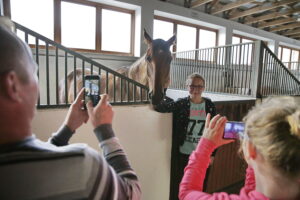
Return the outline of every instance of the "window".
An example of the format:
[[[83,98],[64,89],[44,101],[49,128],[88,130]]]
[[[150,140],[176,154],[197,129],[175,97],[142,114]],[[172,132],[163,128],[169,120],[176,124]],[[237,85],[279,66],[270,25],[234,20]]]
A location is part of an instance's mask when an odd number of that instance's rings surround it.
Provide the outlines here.
[[[278,56],[279,58],[283,63],[286,67],[292,70],[299,70],[298,67],[299,67],[300,59],[300,50],[298,49],[294,49],[289,47],[283,46],[279,46],[278,52]]]
[[[131,27],[131,15],[127,13],[123,13],[111,10],[103,9],[102,12],[102,31],[101,46],[101,50],[106,51],[116,51],[129,53],[130,51]]]
[[[282,53],[282,62],[290,62],[290,60],[291,50],[287,48],[283,48]]]
[[[201,48],[208,48],[217,46],[217,30],[212,29],[205,27],[180,21],[159,16],[155,16],[154,23],[154,38],[160,38],[166,40],[170,38],[174,33],[177,36],[176,45],[173,46],[173,51],[175,52],[185,51],[189,51]],[[196,59],[196,55],[198,60],[213,61],[213,55],[209,58],[207,57],[203,58],[202,56],[191,53],[189,59]],[[175,55],[178,57],[186,57],[185,53]]]
[[[62,2],[61,7],[61,44],[71,48],[90,49],[95,50],[96,46],[95,41],[95,37],[96,31],[95,33],[96,15],[96,8],[91,6],[82,5],[66,2]]]
[[[164,40],[168,40],[173,35],[174,31],[173,32],[174,26],[175,25],[171,22],[164,21],[162,20],[154,19],[154,25],[153,38],[155,39],[159,38]]]
[[[192,50],[196,49],[196,28],[183,25],[178,25],[177,30],[177,51],[183,51]]]
[[[244,36],[239,35],[235,34],[234,34],[232,38],[232,44],[236,44],[245,43],[254,42],[255,40],[256,39],[246,37]]]
[[[215,47],[216,45],[216,39],[217,35],[216,32],[202,29],[200,29],[199,34],[199,48],[204,48]]]
[[[290,69],[293,70],[297,70],[299,63],[298,64],[299,60],[299,51],[295,50],[292,50],[291,60],[291,64]]]
[[[232,40],[232,44],[240,44],[241,43],[241,39],[239,37],[233,36]]]
[[[134,49],[134,43],[133,39],[134,33],[135,18],[134,10],[130,10],[102,4],[90,1],[78,0],[7,0],[3,1],[6,9],[10,3],[10,10],[4,10],[5,15],[12,18],[16,22],[29,28],[38,33],[67,47],[80,50],[104,53],[108,53],[126,55],[133,55]],[[29,39],[29,43],[33,44],[36,42]]]
[[[27,1],[21,0],[10,0],[11,12],[11,19],[16,22],[33,30],[34,31],[39,33],[53,40],[54,38],[54,7],[53,0],[25,0]],[[35,42],[29,38],[29,42],[30,44],[34,44]]]

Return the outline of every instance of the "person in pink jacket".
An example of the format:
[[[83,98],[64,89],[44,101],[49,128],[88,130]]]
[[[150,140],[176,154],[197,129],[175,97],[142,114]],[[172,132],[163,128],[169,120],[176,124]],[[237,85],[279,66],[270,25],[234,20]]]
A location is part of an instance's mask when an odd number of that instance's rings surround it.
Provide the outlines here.
[[[198,200],[203,199],[208,200],[236,200],[240,199],[245,200],[265,200],[269,199],[292,200],[300,200],[300,101],[294,97],[278,97],[268,99],[253,108],[244,119],[245,125],[245,131],[241,145],[245,159],[248,164],[245,185],[241,190],[239,194],[230,194],[223,192],[210,194],[203,192],[203,181],[205,177],[206,170],[209,165],[210,155],[216,148],[233,141],[223,139],[223,133],[226,121],[226,117],[218,115],[211,119],[209,113],[207,116],[203,135],[196,149],[191,155],[182,180],[180,186],[179,198],[182,200]]]

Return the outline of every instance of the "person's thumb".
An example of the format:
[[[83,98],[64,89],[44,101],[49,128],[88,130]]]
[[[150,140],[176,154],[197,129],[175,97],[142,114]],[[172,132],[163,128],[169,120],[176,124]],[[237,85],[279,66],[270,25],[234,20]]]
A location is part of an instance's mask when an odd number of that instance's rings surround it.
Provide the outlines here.
[[[106,105],[107,103],[107,98],[108,98],[107,94],[103,94],[102,96],[101,94],[101,99],[99,104],[102,105]]]
[[[88,115],[90,116],[92,114],[93,108],[93,104],[91,100],[89,100],[86,105],[87,107]]]

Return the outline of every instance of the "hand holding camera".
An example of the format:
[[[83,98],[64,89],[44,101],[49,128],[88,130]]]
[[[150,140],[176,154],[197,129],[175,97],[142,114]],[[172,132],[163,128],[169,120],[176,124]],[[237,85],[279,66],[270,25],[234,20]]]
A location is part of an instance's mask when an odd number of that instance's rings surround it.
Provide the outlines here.
[[[87,111],[82,109],[82,108],[84,104],[83,98],[84,94],[84,89],[81,89],[75,100],[71,105],[68,112],[64,122],[65,125],[69,127],[72,132],[76,132],[74,131],[82,125],[82,124],[87,122],[89,117]]]
[[[87,109],[89,117],[94,128],[96,128],[101,125],[106,124],[112,124],[113,114],[112,106],[109,104],[108,99],[108,95],[104,94],[106,95],[102,95],[101,98],[100,102],[94,107],[92,101],[88,101],[87,105]]]
[[[223,137],[225,125],[227,121],[226,117],[224,117],[218,114],[211,119],[210,120],[211,116],[209,112],[206,117],[205,127],[203,132],[203,136],[202,137],[210,140],[218,147],[229,143],[235,141],[233,140],[227,140],[223,139]]]

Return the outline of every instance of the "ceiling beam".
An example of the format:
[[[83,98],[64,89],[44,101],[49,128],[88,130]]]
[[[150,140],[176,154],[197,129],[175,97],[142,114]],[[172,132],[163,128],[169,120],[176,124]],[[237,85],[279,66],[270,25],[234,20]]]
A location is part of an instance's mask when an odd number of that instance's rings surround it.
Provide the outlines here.
[[[192,2],[190,7],[193,8],[198,7],[202,5],[210,2],[214,0],[197,0],[193,2]]]
[[[300,27],[300,23],[298,22],[296,23],[295,23],[287,25],[279,26],[281,27],[272,28],[268,31],[273,32],[274,32],[283,30],[296,28]]]
[[[288,36],[295,39],[298,38],[299,39],[300,38],[300,34],[298,35],[292,36]]]
[[[288,11],[284,12],[280,13],[282,12],[275,12],[270,14],[264,15],[257,17],[246,17],[246,18],[244,23],[247,24],[255,23],[266,20],[277,18],[283,16],[290,15],[297,12],[300,12],[300,8],[296,9],[292,9]]]
[[[268,22],[264,22],[258,25],[257,28],[264,28],[272,26],[275,26],[288,23],[294,22],[298,21],[296,19],[292,18],[284,18],[286,19],[273,20],[275,21]]]
[[[272,4],[266,3],[264,4],[245,11],[232,13],[231,17],[230,15],[229,18],[230,19],[235,19],[241,17],[248,16],[246,15],[251,15],[256,13],[265,11],[269,10],[285,5],[290,4],[296,2],[298,2],[298,0],[283,0],[283,1],[271,3]]]
[[[297,30],[292,30],[282,33],[282,35],[286,35],[287,36],[291,35],[300,34],[300,29],[295,29]]]
[[[237,1],[233,3],[229,3],[225,5],[218,4],[220,5],[215,6],[214,10],[213,8],[211,14],[215,14],[236,8],[242,5],[256,1],[254,0],[239,0],[241,1]]]
[[[210,7],[218,6],[219,2],[219,0],[214,0],[210,3]]]

